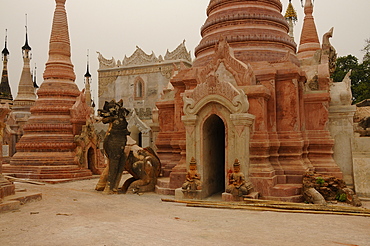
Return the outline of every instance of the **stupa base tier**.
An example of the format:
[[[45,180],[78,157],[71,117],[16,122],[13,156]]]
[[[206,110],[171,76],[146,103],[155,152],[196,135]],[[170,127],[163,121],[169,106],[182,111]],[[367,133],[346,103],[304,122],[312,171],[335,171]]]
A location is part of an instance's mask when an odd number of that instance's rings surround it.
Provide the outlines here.
[[[92,173],[89,169],[83,168],[78,167],[80,166],[74,165],[52,166],[35,166],[15,165],[11,165],[7,164],[3,166],[3,174],[11,176],[17,178],[27,179],[37,181],[52,183],[66,182],[76,180],[87,179],[92,178]]]
[[[62,152],[57,152],[51,151],[53,152],[18,152],[11,158],[10,165],[15,166],[68,166],[72,166],[77,165],[76,160],[75,161],[76,156],[75,152],[70,151]]]

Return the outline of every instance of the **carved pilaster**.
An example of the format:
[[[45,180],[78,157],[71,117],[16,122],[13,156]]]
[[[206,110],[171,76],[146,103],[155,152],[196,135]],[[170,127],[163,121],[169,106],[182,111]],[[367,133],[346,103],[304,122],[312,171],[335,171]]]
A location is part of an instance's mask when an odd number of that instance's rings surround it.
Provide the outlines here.
[[[343,174],[343,178],[348,186],[353,187],[354,182],[353,179],[353,159],[352,152],[353,150],[352,145],[354,140],[353,123],[353,118],[356,111],[356,107],[357,106],[353,105],[341,106],[330,106],[329,111],[329,129],[331,136],[335,140],[334,147],[334,153],[333,157],[335,161],[340,168]]]
[[[241,170],[247,178],[249,174],[249,148],[246,148],[246,146],[249,146],[251,127],[254,121],[255,116],[247,113],[236,113],[230,115],[231,122],[232,122],[235,128],[234,147],[231,151],[234,153],[229,153],[234,157],[239,160],[241,164],[244,164],[244,166],[241,166]],[[231,168],[233,166],[230,166],[230,170]],[[233,164],[227,163],[231,165]]]

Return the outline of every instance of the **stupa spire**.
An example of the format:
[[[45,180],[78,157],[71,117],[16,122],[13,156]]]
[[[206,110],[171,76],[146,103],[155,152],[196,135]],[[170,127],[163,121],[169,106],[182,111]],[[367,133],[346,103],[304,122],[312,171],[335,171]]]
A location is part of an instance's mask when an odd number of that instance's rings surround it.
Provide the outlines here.
[[[28,42],[28,27],[26,22],[25,30],[26,29],[25,43],[23,47],[22,46],[23,60],[24,64],[21,76],[18,87],[18,91],[16,99],[14,101],[14,105],[13,110],[18,111],[16,110],[26,111],[30,112],[30,108],[34,103],[36,99],[36,96],[33,85],[32,76],[30,65],[31,55],[31,48]]]
[[[305,1],[304,10],[305,16],[303,25],[301,35],[300,43],[298,51],[298,57],[299,59],[303,59],[312,57],[315,53],[315,52],[321,48],[317,32],[316,26],[313,15],[314,6],[313,5],[312,0],[307,0]]]
[[[45,71],[43,76],[45,80],[50,79],[65,79],[70,80],[74,82],[76,77],[74,71],[74,67],[71,61],[71,53],[69,33],[68,27],[67,16],[66,12],[65,5],[66,0],[55,0],[56,4],[51,34],[50,38],[49,49],[49,59],[46,65]]]
[[[5,43],[3,51],[2,49],[3,68],[0,86],[0,100],[8,102],[10,104],[12,104],[13,97],[12,96],[8,78],[8,57],[10,53],[8,49],[7,48],[7,30],[6,28]]]
[[[74,136],[80,134],[79,130],[80,128],[75,125],[80,123],[72,117],[72,109],[81,93],[74,82],[75,75],[71,61],[70,43],[66,10],[65,5],[66,0],[55,0],[56,3],[49,46],[49,56],[44,73],[44,80],[37,92],[38,97],[34,105],[31,109],[31,115],[24,128],[24,134],[16,146],[17,152],[11,160],[10,166],[14,166],[13,170],[16,175],[25,168],[29,171],[26,177],[35,179],[62,178],[73,178],[92,175],[90,171],[79,167],[75,155],[75,151],[76,145],[74,141]]]
[[[86,103],[88,107],[90,107],[92,106],[91,91],[91,75],[89,71],[89,49],[87,52],[87,70],[85,76],[84,74],[85,80],[85,87]]]
[[[24,126],[31,114],[30,109],[35,103],[36,99],[36,95],[34,87],[33,88],[32,74],[30,66],[31,54],[31,48],[28,43],[28,34],[27,17],[26,20],[25,33],[26,33],[24,46],[22,46],[23,62],[23,67],[20,79],[18,86],[18,91],[12,109],[12,114],[15,120],[14,124],[11,126],[14,131],[15,129],[18,135],[16,139],[17,141],[22,135]],[[14,153],[14,149],[11,149],[11,157]]]

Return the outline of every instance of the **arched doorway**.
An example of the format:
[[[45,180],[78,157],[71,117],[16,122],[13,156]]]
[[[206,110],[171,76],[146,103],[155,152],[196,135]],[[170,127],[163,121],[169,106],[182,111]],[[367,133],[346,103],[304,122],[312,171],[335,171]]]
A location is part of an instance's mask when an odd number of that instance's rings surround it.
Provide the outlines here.
[[[204,170],[203,189],[205,193],[205,196],[210,196],[216,193],[223,192],[225,189],[225,124],[219,116],[213,114],[208,117],[203,126],[203,164]]]

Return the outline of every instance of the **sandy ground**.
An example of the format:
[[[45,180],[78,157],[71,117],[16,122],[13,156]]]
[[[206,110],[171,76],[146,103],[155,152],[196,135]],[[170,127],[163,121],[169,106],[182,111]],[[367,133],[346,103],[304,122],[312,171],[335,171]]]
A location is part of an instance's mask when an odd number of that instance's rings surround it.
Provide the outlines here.
[[[295,245],[359,245],[363,246],[370,245],[370,217],[364,217],[337,215],[324,215],[238,210],[196,208],[187,207],[183,204],[162,202],[160,198],[174,198],[170,196],[163,196],[152,193],[140,195],[105,195],[94,190],[97,179],[58,184],[48,184],[41,186],[16,182],[16,188],[25,188],[30,192],[42,192],[43,200],[22,205],[20,211],[0,213],[0,246],[35,245],[39,246],[62,245],[77,246],[92,245],[105,246],[126,245],[264,245]]]

